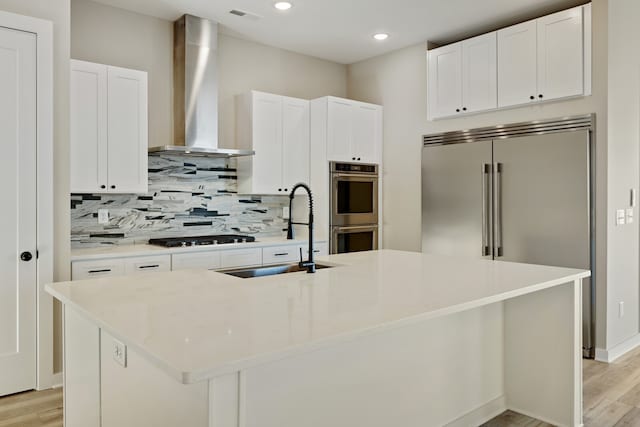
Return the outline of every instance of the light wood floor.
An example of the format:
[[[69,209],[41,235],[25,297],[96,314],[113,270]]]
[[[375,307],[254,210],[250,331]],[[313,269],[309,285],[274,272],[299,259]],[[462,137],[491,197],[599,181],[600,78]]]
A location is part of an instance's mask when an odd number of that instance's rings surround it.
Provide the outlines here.
[[[610,364],[587,360],[583,360],[583,383],[584,427],[640,427],[640,347]],[[549,424],[509,411],[507,411],[489,422],[483,427],[548,427]]]
[[[0,427],[63,427],[63,414],[62,409],[63,405],[62,388],[58,388],[39,392],[35,391],[20,393],[0,398]]]
[[[584,386],[584,427],[640,427],[640,348],[610,364],[601,363],[591,360],[584,360],[583,372]],[[0,398],[0,427],[62,427],[62,388],[38,392],[26,392]],[[481,427],[551,427],[548,424],[511,411],[507,411]]]

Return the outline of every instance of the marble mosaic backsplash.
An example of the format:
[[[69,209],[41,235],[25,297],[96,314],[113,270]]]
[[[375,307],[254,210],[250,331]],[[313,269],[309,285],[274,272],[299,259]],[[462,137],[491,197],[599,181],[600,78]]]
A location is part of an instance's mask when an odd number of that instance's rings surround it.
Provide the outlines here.
[[[123,194],[71,194],[71,248],[81,248],[111,245],[145,243],[151,238],[231,233],[249,234],[258,237],[282,236],[286,223],[282,216],[283,207],[288,205],[288,198],[284,196],[246,196],[237,194],[237,173],[234,160],[198,157],[160,156],[149,156],[149,192],[143,195]],[[98,224],[98,209],[109,209],[109,224]]]

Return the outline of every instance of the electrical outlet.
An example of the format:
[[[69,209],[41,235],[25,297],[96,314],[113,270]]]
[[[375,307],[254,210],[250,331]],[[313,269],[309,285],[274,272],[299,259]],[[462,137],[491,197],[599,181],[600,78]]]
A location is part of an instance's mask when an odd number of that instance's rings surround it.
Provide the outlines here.
[[[634,221],[634,212],[633,208],[630,208],[626,209],[626,223],[629,224],[633,223]]]
[[[624,209],[620,209],[616,211],[616,225],[620,226],[621,225],[625,225],[625,211]]]
[[[98,212],[98,223],[101,224],[108,224],[109,222],[109,213],[108,209],[99,209]]]
[[[117,363],[126,368],[127,360],[126,354],[127,348],[123,343],[119,341],[114,339],[113,342],[113,358]]]
[[[619,302],[619,318],[623,318],[624,316],[624,302],[620,301],[622,302]]]
[[[284,206],[282,209],[283,220],[284,219],[289,219],[290,215],[289,207],[288,206]]]

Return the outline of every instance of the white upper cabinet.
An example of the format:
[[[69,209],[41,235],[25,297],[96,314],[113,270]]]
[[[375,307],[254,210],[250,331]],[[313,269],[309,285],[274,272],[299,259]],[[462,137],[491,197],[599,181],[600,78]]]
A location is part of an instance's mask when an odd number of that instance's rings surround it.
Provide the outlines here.
[[[496,33],[490,33],[457,43],[432,50],[428,52],[429,75],[429,112],[430,118],[438,118],[491,109],[497,107],[496,46]]]
[[[287,97],[282,97],[283,102],[282,106],[283,114],[282,118],[283,128],[283,141],[282,146],[283,150],[282,161],[284,166],[282,169],[282,184],[288,192],[297,183],[301,182],[308,183],[309,179],[310,119],[310,108],[309,101],[305,100]]]
[[[145,193],[148,189],[148,162],[147,158],[148,132],[147,73],[143,72],[81,61],[72,60],[70,83],[70,120],[71,162],[70,169],[71,193]]]
[[[590,94],[591,68],[591,5],[588,4],[503,29],[450,45],[428,51],[428,107],[429,119],[434,119],[546,101]]]
[[[380,163],[382,155],[382,107],[378,105],[365,103],[346,99],[331,97],[325,97],[315,102],[326,103],[326,114],[322,114],[318,119],[317,125],[322,129],[322,133],[326,135],[327,157],[329,161],[355,162],[366,163]],[[320,132],[320,128],[315,131]]]
[[[524,104],[534,101],[537,96],[537,48],[537,26],[536,21],[530,21],[498,31],[498,106],[503,107]]]
[[[430,114],[433,118],[450,116],[461,112],[462,106],[462,43],[455,44],[431,50],[428,54],[428,72],[429,76],[428,81],[429,107]]]
[[[462,108],[463,112],[473,112],[497,108],[497,48],[496,33],[489,33],[462,42]]]
[[[583,41],[583,7],[578,7],[544,17],[537,20],[538,62],[538,96],[542,95],[544,99],[554,99],[582,95],[584,88],[583,66],[584,62]]]
[[[297,182],[309,182],[309,126],[310,116],[309,101],[260,92],[253,91],[247,94],[239,96],[237,100],[237,144],[239,148],[255,150],[255,156],[237,158],[239,193],[249,194],[286,195]]]
[[[106,191],[108,181],[107,172],[107,66],[77,61],[71,61],[70,98],[70,161],[71,165],[70,170],[71,192],[82,193],[90,193]]]

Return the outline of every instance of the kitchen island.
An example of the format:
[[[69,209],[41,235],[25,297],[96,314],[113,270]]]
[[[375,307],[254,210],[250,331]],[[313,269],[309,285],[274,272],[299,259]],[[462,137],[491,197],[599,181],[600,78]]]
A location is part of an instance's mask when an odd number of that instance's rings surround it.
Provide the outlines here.
[[[242,280],[219,272],[193,270],[52,284],[45,289],[64,304],[65,426],[197,426],[222,427],[471,426],[480,424],[508,408],[562,426],[581,426],[581,282],[590,272],[571,269],[383,250],[321,257],[319,262],[334,267],[318,270],[316,274],[296,273]]]

